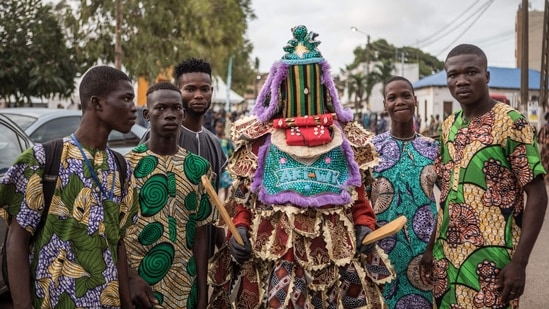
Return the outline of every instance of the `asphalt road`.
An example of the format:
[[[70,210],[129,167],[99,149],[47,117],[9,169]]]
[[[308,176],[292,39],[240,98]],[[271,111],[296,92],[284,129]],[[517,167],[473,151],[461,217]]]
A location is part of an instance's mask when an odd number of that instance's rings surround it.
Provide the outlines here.
[[[544,223],[541,231],[531,256],[527,271],[526,285],[525,292],[521,298],[520,307],[522,309],[540,309],[549,308],[549,300],[546,292],[549,290],[549,258],[549,211],[546,211]],[[0,296],[0,308],[5,309],[14,309],[7,295]]]

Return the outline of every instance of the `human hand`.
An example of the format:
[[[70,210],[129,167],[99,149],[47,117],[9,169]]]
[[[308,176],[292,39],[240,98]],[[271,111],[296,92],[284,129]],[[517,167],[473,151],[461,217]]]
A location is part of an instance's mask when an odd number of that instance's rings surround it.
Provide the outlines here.
[[[419,267],[420,271],[420,278],[423,282],[425,284],[431,286],[434,284],[433,275],[433,259],[432,250],[426,250],[423,254],[422,258],[420,261]]]
[[[519,263],[515,263],[512,261],[502,269],[498,276],[497,281],[496,288],[502,290],[502,304],[508,304],[510,301],[519,297],[524,293],[525,279],[525,270],[526,266]]]
[[[251,245],[249,240],[247,228],[240,226],[236,228],[244,242],[244,246],[242,246],[236,242],[233,234],[229,241],[229,248],[234,259],[240,264],[241,264],[248,260],[251,256],[252,250]]]
[[[153,294],[152,288],[144,279],[137,275],[138,276],[130,276],[129,280],[131,299],[132,297],[132,303],[138,308],[154,308],[155,305],[158,305],[158,301]]]
[[[357,254],[358,253],[368,254],[372,253],[375,248],[375,243],[376,242],[365,245],[362,242],[365,237],[370,233],[373,231],[370,228],[366,226],[359,225],[355,227],[356,245]]]

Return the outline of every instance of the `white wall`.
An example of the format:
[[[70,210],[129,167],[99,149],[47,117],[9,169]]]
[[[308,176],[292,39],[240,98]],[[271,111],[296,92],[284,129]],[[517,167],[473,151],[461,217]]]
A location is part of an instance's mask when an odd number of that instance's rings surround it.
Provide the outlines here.
[[[395,70],[393,71],[393,75],[397,75],[405,77],[413,83],[419,80],[419,65],[416,63],[395,63]],[[373,87],[369,102],[370,104],[370,112],[377,112],[379,113],[384,111],[383,100],[383,87],[382,83],[378,83]],[[351,96],[350,101],[348,97],[348,90],[346,86],[344,90],[344,95],[340,99],[343,105],[354,109],[354,96]],[[366,63],[362,63],[352,72],[366,72]],[[375,68],[376,63],[370,63],[369,71],[372,72]],[[368,112],[365,103],[361,112]],[[341,76],[342,81],[343,80],[347,79],[347,76]]]
[[[427,88],[416,89],[415,92],[418,102],[418,113],[422,120],[422,127],[428,126],[432,114],[434,116],[439,115],[440,119],[442,120],[444,116],[443,114],[445,101],[452,101],[452,112],[457,111],[460,107],[459,103],[452,97],[447,87],[429,87]]]
[[[457,100],[452,97],[447,87],[425,87],[427,88],[416,89],[415,92],[418,102],[418,111],[422,121],[422,127],[426,125],[426,117],[428,125],[431,115],[440,115],[441,120],[444,118],[444,106],[443,102],[448,101],[452,101],[452,114],[461,109],[461,108]],[[490,93],[504,94],[511,101],[510,105],[518,110],[526,116],[528,111],[522,110],[518,103],[518,99],[520,99],[520,90],[506,89],[490,88]],[[538,95],[539,92],[535,91],[530,91],[529,95],[532,96]]]

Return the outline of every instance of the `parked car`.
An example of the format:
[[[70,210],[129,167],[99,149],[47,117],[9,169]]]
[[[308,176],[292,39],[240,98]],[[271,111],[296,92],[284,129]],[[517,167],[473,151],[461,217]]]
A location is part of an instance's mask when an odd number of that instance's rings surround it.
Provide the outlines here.
[[[76,110],[52,109],[46,108],[6,108],[0,110],[0,114],[4,114],[24,130],[34,143],[42,143],[53,139],[67,136],[76,131],[82,115],[82,111]],[[135,124],[129,133],[124,134],[118,131],[113,130],[109,136],[108,141],[108,146],[112,149],[124,154],[137,145],[147,129],[142,126]]]
[[[13,163],[18,156],[26,149],[32,146],[33,144],[29,137],[17,125],[4,115],[0,114],[0,179]],[[0,247],[4,245],[4,241],[7,230],[7,223],[2,219],[0,219]],[[2,271],[0,266],[0,294],[6,293],[7,289],[6,285],[2,278]],[[0,265],[2,265],[2,256],[0,253]]]

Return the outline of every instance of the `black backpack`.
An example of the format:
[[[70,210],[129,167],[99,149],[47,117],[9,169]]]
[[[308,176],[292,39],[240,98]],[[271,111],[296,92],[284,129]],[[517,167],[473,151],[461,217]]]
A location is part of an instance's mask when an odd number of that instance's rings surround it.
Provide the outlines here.
[[[41,229],[45,223],[45,222],[53,196],[57,179],[59,175],[59,169],[63,147],[63,139],[59,138],[43,143],[45,154],[45,166],[42,181],[45,205],[39,222],[35,231],[35,233]],[[120,173],[120,178],[121,188],[124,188],[127,167],[126,162],[122,154],[111,150],[115,157],[115,162]],[[2,277],[7,287],[9,288],[6,246],[6,242],[8,237],[8,231],[6,231],[4,242],[0,248],[2,259],[2,263],[1,267],[2,271]]]

